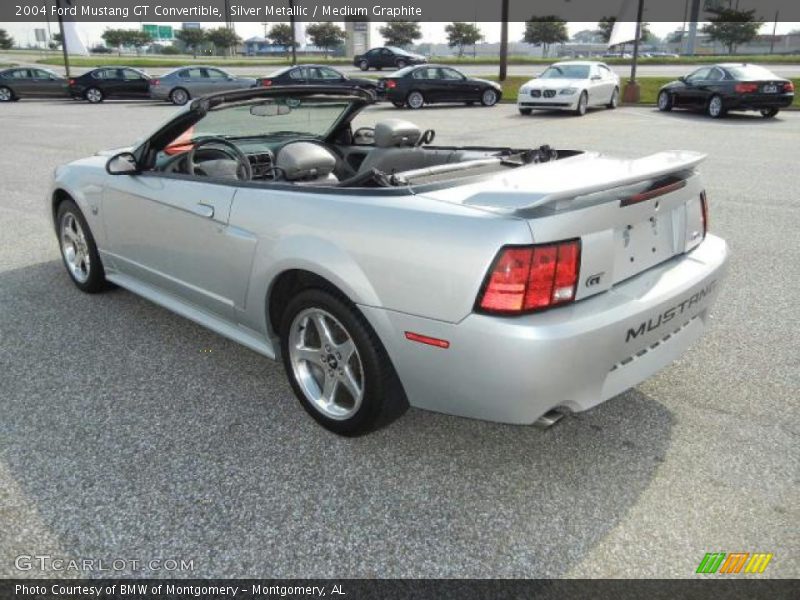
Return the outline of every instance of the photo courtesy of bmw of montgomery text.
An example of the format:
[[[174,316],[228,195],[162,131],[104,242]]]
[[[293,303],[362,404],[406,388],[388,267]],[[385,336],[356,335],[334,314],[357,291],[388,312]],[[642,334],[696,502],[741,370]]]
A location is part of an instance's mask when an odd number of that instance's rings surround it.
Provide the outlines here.
[[[374,126],[352,130],[351,121],[375,99],[369,91],[320,86],[281,86],[234,91],[194,100],[135,147],[103,152],[58,168],[47,200],[67,271],[78,289],[94,294],[113,282],[272,358],[280,359],[301,405],[322,425],[342,435],[360,434],[391,421],[409,405],[451,414],[517,424],[546,423],[553,410],[584,411],[634,386],[680,356],[704,332],[728,260],[725,241],[708,233],[708,199],[698,168],[705,156],[689,151],[667,151],[636,159],[614,158],[587,151],[534,148],[433,146],[434,130],[422,131],[410,121],[382,117]]]

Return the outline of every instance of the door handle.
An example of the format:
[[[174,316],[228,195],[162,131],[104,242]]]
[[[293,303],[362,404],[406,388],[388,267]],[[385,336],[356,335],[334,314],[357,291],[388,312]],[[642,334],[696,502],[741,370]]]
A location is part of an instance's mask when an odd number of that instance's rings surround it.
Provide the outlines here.
[[[210,205],[199,202],[193,208],[193,212],[198,215],[204,217],[209,218],[213,218],[214,214],[214,207]]]

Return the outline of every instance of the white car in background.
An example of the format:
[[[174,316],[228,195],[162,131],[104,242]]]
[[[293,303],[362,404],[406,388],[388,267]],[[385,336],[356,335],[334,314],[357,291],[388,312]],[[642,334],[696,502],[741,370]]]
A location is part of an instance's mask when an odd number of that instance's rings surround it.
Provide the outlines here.
[[[520,114],[529,115],[534,109],[553,110],[569,110],[580,116],[584,115],[589,107],[602,106],[612,109],[619,105],[620,83],[619,77],[605,63],[593,61],[566,61],[553,64],[537,77],[524,84],[519,90],[517,103]]]

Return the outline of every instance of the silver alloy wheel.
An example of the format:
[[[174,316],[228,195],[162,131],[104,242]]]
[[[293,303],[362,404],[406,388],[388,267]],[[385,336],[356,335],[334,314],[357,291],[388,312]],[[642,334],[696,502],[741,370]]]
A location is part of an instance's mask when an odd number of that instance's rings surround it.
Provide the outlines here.
[[[175,105],[184,105],[188,100],[188,96],[187,92],[182,89],[176,89],[171,93],[172,101]]]
[[[424,103],[424,98],[420,92],[415,91],[410,93],[407,99],[408,104],[411,108],[416,109],[421,108]]]
[[[710,101],[708,110],[711,117],[717,117],[721,115],[722,109],[722,100],[720,96],[714,96]]]
[[[91,266],[90,255],[86,237],[79,222],[71,212],[66,212],[62,218],[60,236],[62,254],[72,277],[79,283],[84,283],[89,279]]]
[[[11,101],[13,97],[12,93],[10,89],[6,87],[2,87],[1,89],[0,87],[0,101],[6,102]]]
[[[289,357],[294,376],[306,399],[324,416],[336,420],[345,420],[353,416],[361,406],[364,394],[364,370],[358,351],[352,338],[339,320],[323,309],[312,307],[300,311],[292,321],[288,337]]]
[[[667,91],[663,91],[659,94],[657,103],[659,110],[665,111],[669,104],[669,99]]]
[[[86,99],[91,103],[98,103],[102,101],[103,97],[102,92],[96,88],[90,88],[86,93]]]
[[[493,90],[488,89],[483,92],[482,98],[482,103],[486,106],[493,106],[497,101],[497,93]]]

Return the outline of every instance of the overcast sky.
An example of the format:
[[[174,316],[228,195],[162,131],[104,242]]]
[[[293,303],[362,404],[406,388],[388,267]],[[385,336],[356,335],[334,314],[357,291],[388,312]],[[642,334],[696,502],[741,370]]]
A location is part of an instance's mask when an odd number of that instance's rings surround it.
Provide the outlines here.
[[[24,45],[35,42],[34,29],[38,27],[46,28],[46,22],[28,23],[0,23],[0,28],[6,29],[17,42]],[[134,24],[130,22],[124,23],[81,23],[77,26],[90,46],[101,42],[101,34],[107,28],[133,28]],[[438,43],[447,42],[444,30],[446,23],[421,23],[423,35],[421,42]],[[264,35],[264,26],[255,22],[240,22],[235,24],[237,33],[244,39],[251,37]],[[500,22],[484,22],[478,24],[487,42],[498,42],[500,35]],[[650,24],[651,31],[661,37],[681,27],[682,23],[659,22]],[[524,31],[524,23],[512,21],[509,25],[509,41],[520,41]],[[596,29],[596,22],[569,22],[568,27],[570,34],[585,29]],[[373,46],[381,45],[383,41],[376,29],[384,23],[372,22],[371,42]],[[777,32],[784,33],[800,28],[800,22],[778,23]],[[771,33],[774,24],[767,22],[762,28],[762,33]],[[216,27],[220,24],[204,23],[203,27]],[[161,23],[179,28],[181,23]],[[50,23],[53,31],[57,31],[57,23]],[[271,27],[271,23],[266,27]]]

